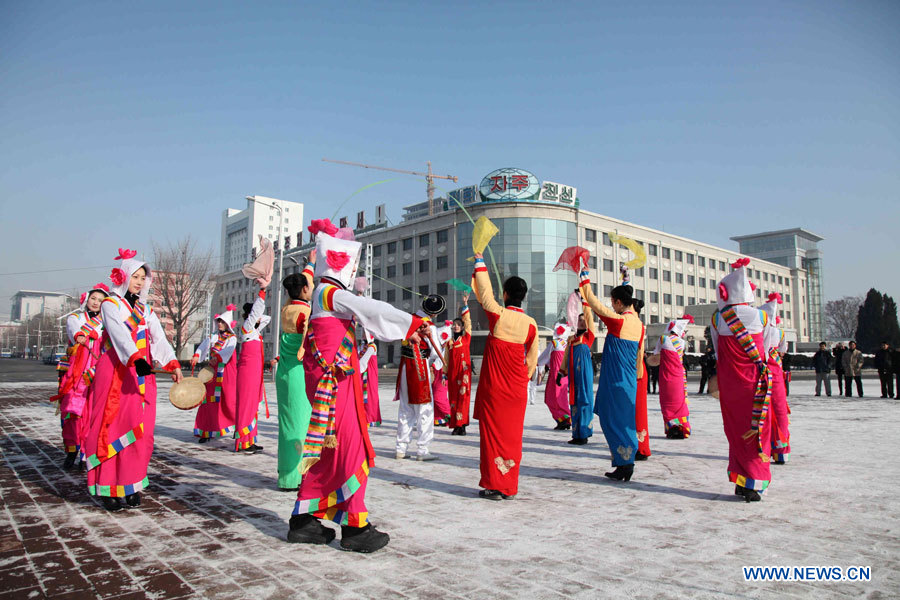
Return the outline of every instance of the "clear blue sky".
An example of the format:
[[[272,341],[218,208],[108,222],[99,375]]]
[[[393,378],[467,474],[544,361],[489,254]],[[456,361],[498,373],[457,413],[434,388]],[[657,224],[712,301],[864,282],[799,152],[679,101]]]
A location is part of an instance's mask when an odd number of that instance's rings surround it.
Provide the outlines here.
[[[217,251],[220,214],[225,207],[244,207],[244,195],[258,194],[307,203],[307,218],[332,215],[334,203],[385,174],[321,163],[322,156],[419,170],[431,159],[437,172],[459,175],[461,184],[476,183],[493,168],[518,165],[544,178],[576,185],[584,208],[730,248],[732,235],[799,225],[825,236],[826,296],[864,293],[871,285],[900,297],[897,269],[900,230],[900,2],[841,2],[489,3],[360,3],[345,7],[303,7],[298,3],[234,3],[8,2],[0,19],[0,273],[105,265],[101,270],[0,277],[0,317],[8,313],[10,296],[19,288],[66,289],[105,277],[119,246],[149,251],[151,238],[163,241],[194,233]],[[403,177],[357,195],[343,212],[349,215],[383,201],[396,222],[401,206],[424,199],[424,181]]]

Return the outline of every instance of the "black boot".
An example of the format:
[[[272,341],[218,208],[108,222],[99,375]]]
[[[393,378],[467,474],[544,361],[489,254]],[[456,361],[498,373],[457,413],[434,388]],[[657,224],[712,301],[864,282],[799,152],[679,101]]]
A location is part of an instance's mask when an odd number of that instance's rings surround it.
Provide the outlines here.
[[[388,544],[390,538],[387,533],[377,531],[370,523],[361,528],[345,526],[341,528],[342,532],[341,547],[344,549],[362,553],[370,553],[379,550]]]
[[[497,490],[483,489],[479,491],[479,497],[481,498],[493,500],[499,500],[503,498],[503,494]]]
[[[648,455],[644,455],[639,452],[635,454],[635,461],[645,461],[648,459]]]
[[[289,523],[290,530],[287,536],[287,541],[293,543],[327,544],[335,539],[336,535],[334,530],[325,526],[316,518],[308,514],[292,516]]]
[[[634,469],[633,463],[628,465],[617,466],[614,471],[605,473],[608,478],[621,481],[629,481],[632,476]]]
[[[140,506],[141,502],[141,495],[139,491],[134,493],[126,496],[125,500],[128,506],[132,507],[136,507]]]
[[[67,452],[65,462],[64,460],[63,469],[67,471],[72,469],[75,465],[75,462],[77,458],[77,451],[73,451],[71,452]]]
[[[105,509],[112,512],[118,511],[123,508],[121,504],[120,499],[115,497],[108,497],[104,496],[102,499],[102,503]]]
[[[738,496],[742,496],[743,494],[743,487],[739,485],[735,485],[734,495]]]
[[[573,438],[567,442],[568,444],[577,445],[584,445],[588,443],[588,439],[586,438]]]
[[[458,435],[462,436],[466,436],[467,435],[466,428],[468,426],[464,425],[460,427],[459,428],[460,431]]]
[[[198,440],[200,444],[204,444],[209,442],[210,440],[210,438],[204,437],[200,437],[199,440]]]
[[[561,421],[559,421],[554,428],[554,430],[556,430],[560,431],[565,429],[565,423]]]
[[[740,496],[741,495],[747,503],[753,502],[757,502],[761,500],[761,496],[757,491],[750,488],[742,487]]]

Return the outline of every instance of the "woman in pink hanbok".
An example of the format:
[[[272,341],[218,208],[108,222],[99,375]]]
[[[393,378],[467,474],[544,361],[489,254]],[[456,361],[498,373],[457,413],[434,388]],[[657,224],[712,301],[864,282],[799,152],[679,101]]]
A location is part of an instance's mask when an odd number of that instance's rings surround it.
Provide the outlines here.
[[[731,265],[735,269],[720,281],[717,290],[717,310],[713,315],[710,329],[712,341],[717,355],[717,374],[724,429],[729,445],[728,478],[736,485],[735,494],[743,497],[747,502],[758,501],[771,481],[769,458],[771,439],[771,421],[769,417],[772,386],[772,375],[768,368],[766,358],[768,353],[763,334],[769,319],[765,312],[753,306],[755,286],[748,279],[746,266],[750,261],[744,258]]]
[[[206,394],[197,411],[193,432],[201,444],[208,442],[212,439],[229,435],[236,429],[237,363],[235,354],[237,345],[237,338],[234,333],[236,325],[234,314],[236,307],[229,303],[224,313],[215,315],[216,333],[204,339],[191,359],[192,369],[199,363],[207,360],[216,373],[206,384]]]
[[[675,319],[668,324],[666,331],[657,342],[654,354],[659,356],[659,396],[666,437],[670,439],[685,439],[691,436],[691,427],[687,396],[687,382],[683,360],[685,348],[685,336],[687,325],[693,323],[693,317],[688,315],[680,319]]]
[[[389,535],[374,528],[369,521],[365,498],[369,471],[374,463],[374,450],[368,436],[367,416],[364,407],[355,329],[357,324],[381,341],[407,340],[419,344],[419,330],[425,328],[422,319],[396,309],[387,303],[359,296],[349,290],[358,267],[361,245],[353,239],[352,229],[338,229],[327,220],[314,220],[309,230],[316,236],[317,257],[315,273],[319,280],[312,297],[312,308],[303,359],[308,397],[312,406],[312,413],[303,448],[301,466],[302,479],[289,525],[288,541],[294,543],[327,544],[335,538],[335,531],[323,525],[318,519],[329,520],[341,525],[341,548],[366,553],[380,549],[388,543]]]
[[[110,278],[113,284],[111,294],[100,304],[104,331],[102,338],[105,349],[98,362],[89,398],[90,407],[89,426],[83,442],[89,494],[101,497],[105,508],[114,511],[122,508],[122,499],[131,507],[140,505],[140,493],[148,484],[147,470],[152,453],[156,411],[156,378],[153,367],[156,363],[172,375],[173,381],[178,382],[182,379],[181,369],[158,318],[147,302],[151,281],[150,267],[145,262],[135,259],[136,251],[120,249],[117,259],[122,260],[120,267],[113,269]]]
[[[767,313],[768,323],[764,333],[765,343],[768,349],[767,362],[769,369],[772,374],[772,397],[769,415],[772,420],[772,427],[770,455],[773,463],[782,465],[789,461],[790,451],[789,416],[790,412],[787,400],[787,392],[782,362],[782,356],[787,350],[787,344],[784,331],[780,324],[780,318],[777,314],[778,307],[783,301],[780,294],[773,292],[768,296],[768,302],[760,307]]]
[[[569,398],[569,382],[567,376],[557,377],[564,360],[568,343],[568,338],[574,333],[574,329],[565,323],[561,322],[555,325],[552,338],[539,356],[537,364],[539,368],[547,367],[549,371],[546,381],[545,392],[545,403],[549,409],[552,417],[556,423],[554,430],[566,430],[571,429],[571,418]]]
[[[61,420],[63,443],[66,455],[63,467],[67,471],[73,468],[79,456],[88,420],[88,409],[87,400],[89,391],[102,350],[101,338],[103,331],[102,320],[100,314],[101,302],[109,295],[109,287],[102,283],[97,283],[92,289],[82,295],[80,308],[67,316],[66,325],[69,341],[67,367],[60,380],[57,395],[51,398],[51,402],[59,401],[59,412]]]

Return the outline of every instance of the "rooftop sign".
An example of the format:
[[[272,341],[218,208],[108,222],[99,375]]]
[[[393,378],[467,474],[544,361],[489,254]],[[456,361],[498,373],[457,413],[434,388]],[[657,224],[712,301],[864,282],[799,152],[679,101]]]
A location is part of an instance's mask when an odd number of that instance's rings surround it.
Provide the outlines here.
[[[480,183],[479,190],[482,197],[485,201],[512,200],[533,200],[537,199],[540,188],[539,180],[530,172],[514,168],[502,168],[489,173]]]

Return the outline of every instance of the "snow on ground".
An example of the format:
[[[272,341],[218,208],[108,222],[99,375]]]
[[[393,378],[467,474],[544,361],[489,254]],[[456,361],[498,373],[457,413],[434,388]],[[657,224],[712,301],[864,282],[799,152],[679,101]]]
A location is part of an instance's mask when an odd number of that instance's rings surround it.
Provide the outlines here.
[[[773,466],[773,482],[760,503],[747,504],[735,497],[726,475],[727,449],[717,400],[707,396],[691,397],[692,438],[685,440],[665,440],[657,397],[649,396],[652,458],[637,465],[633,481],[623,484],[606,479],[610,456],[596,419],[590,444],[580,447],[568,445],[569,432],[556,432],[539,391],[537,404],[527,407],[519,497],[509,502],[478,499],[478,426],[474,421],[467,437],[451,437],[447,428],[437,431],[431,450],[441,458],[429,463],[393,459],[397,409],[391,384],[380,389],[384,425],[370,430],[378,456],[368,487],[367,503],[373,524],[392,535],[387,549],[369,556],[341,552],[337,541],[324,548],[284,543],[294,496],[276,490],[277,408],[273,384],[267,385],[271,419],[260,413],[261,455],[247,456],[231,453],[228,440],[199,446],[191,434],[194,413],[178,411],[167,402],[168,383],[161,385],[154,461],[149,479],[161,482],[147,494],[244,507],[227,524],[228,534],[246,549],[247,560],[264,566],[299,597],[533,598],[666,597],[691,598],[790,598],[897,597],[900,592],[900,526],[894,483],[900,475],[900,452],[894,427],[900,423],[900,400],[812,397],[813,381],[792,383],[792,456],[788,466]],[[742,566],[869,566],[870,582],[745,582]],[[76,519],[88,525],[114,519],[164,565],[172,546],[163,533],[157,540],[144,520],[107,514],[84,502],[76,508]],[[38,432],[55,445],[59,431],[45,403],[35,403],[25,410],[46,412],[46,425]],[[212,568],[228,574],[218,553],[203,557]],[[286,597],[273,582],[272,593],[258,592],[254,597]],[[213,581],[200,581],[193,589],[214,591]],[[303,567],[302,573],[278,566],[283,560]],[[161,521],[153,532],[181,525]],[[878,382],[866,380],[867,392],[874,393]],[[190,520],[191,512],[177,515]]]

